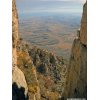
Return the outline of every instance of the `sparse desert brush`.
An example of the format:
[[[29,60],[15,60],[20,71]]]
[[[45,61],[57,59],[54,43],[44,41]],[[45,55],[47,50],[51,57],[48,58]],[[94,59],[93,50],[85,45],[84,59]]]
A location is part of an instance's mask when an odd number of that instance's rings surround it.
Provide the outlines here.
[[[28,87],[28,91],[34,93],[34,94],[38,92],[39,88],[38,85],[29,84]]]
[[[45,77],[44,81],[45,79],[45,85],[44,85],[46,88],[47,89],[53,85],[53,82],[50,78],[46,77]]]
[[[47,92],[47,96],[49,97],[49,100],[59,100],[59,93],[57,92]]]
[[[35,67],[32,67],[32,72],[35,73],[36,73],[36,71]]]
[[[21,51],[17,52],[18,57],[17,62],[18,66],[23,66],[25,68],[32,66],[33,66],[32,63],[31,59],[30,58],[26,52],[24,51]]]

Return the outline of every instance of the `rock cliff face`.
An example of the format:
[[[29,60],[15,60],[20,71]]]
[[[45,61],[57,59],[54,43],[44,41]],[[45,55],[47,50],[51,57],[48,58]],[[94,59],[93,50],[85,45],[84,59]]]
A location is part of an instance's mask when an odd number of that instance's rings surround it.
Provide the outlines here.
[[[68,98],[87,98],[87,4],[86,2],[83,8],[83,14],[81,22],[81,26],[80,31],[78,35],[78,39],[75,39],[73,43],[72,49],[71,56],[68,69],[66,81],[65,86],[64,92],[62,98],[63,96],[63,100],[66,100]]]
[[[12,76],[12,95],[13,95],[12,99],[15,100],[22,100],[20,99],[25,100],[27,99],[27,94],[28,90],[24,74],[23,73],[17,66],[17,50],[16,50],[18,38],[18,18],[16,9],[15,0],[13,0],[12,3],[12,40],[13,38],[12,42],[13,40],[12,49],[12,54],[13,58],[12,56],[13,63],[11,64],[13,64],[12,71],[13,69]]]

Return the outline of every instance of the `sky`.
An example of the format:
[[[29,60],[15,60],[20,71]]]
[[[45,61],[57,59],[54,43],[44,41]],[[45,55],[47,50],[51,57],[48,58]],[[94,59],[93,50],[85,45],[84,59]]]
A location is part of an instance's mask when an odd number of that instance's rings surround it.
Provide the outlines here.
[[[44,12],[51,13],[69,13],[67,12],[74,13],[78,13],[82,12],[83,5],[85,1],[86,0],[16,0],[18,12],[20,14],[36,13],[46,13]]]

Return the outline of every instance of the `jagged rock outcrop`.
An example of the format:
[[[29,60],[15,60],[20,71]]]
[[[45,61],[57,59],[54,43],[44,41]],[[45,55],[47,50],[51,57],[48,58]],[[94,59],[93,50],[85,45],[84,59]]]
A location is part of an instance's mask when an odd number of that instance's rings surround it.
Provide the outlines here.
[[[86,2],[83,8],[83,14],[81,22],[80,34],[78,34],[78,39],[75,39],[73,44],[72,49],[71,56],[68,69],[67,76],[66,80],[65,87],[62,98],[62,100],[66,100],[68,98],[87,98],[87,4]]]
[[[56,82],[60,80],[61,80],[61,76],[63,72],[61,71],[65,71],[66,67],[66,63],[67,61],[61,57],[57,56],[54,54],[46,50],[35,47],[31,48],[33,49],[29,49],[29,54],[32,59],[33,62],[36,67],[37,71],[37,72],[41,73],[46,76],[51,76],[52,74],[52,78],[54,78]]]
[[[58,99],[60,96],[62,92],[64,85],[65,80],[65,76],[67,65],[67,61],[61,57],[57,56],[54,54],[44,49],[41,49],[35,46],[30,47],[28,50],[30,51],[28,51],[31,58],[33,62],[33,63],[35,66],[37,73],[37,77],[39,82],[41,94],[42,100],[48,99],[51,100],[58,100]]]

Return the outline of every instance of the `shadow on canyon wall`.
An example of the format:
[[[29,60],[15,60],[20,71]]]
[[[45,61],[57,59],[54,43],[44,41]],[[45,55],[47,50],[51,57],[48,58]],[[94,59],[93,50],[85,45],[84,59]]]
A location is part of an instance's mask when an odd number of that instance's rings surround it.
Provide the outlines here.
[[[28,93],[26,97],[25,94],[25,89],[26,88],[22,87],[19,88],[17,84],[14,82],[12,85],[12,96],[13,94],[12,100],[29,100]]]

